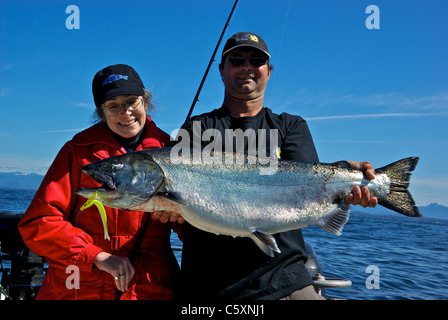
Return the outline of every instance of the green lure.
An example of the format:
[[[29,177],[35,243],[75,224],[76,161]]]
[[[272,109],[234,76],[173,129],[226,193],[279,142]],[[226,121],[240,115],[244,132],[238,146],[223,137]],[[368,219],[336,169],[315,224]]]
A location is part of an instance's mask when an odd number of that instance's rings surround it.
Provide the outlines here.
[[[100,201],[95,199],[98,192],[95,192],[80,209],[80,211],[82,211],[94,205],[98,208],[101,218],[104,230],[104,238],[110,241],[110,237],[108,232],[107,217],[105,209],[103,205]]]

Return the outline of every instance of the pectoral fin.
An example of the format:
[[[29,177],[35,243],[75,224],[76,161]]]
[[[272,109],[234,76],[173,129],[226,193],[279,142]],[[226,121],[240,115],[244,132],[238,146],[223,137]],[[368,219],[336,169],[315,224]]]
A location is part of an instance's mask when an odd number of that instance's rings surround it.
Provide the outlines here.
[[[279,253],[281,253],[280,249],[279,249],[275,239],[272,235],[264,232],[260,230],[254,228],[252,231],[252,235],[251,237],[252,239],[259,248],[266,254],[271,257],[274,257],[274,252]]]
[[[317,221],[315,224],[326,231],[334,234],[340,236],[342,233],[343,226],[345,225],[348,220],[350,211],[350,206],[344,203],[339,203],[334,209],[331,213]]]

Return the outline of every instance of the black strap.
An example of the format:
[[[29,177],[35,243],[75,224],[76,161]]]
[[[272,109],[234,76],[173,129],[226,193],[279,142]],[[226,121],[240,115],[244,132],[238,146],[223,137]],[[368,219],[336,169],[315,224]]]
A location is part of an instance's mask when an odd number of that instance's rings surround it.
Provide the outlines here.
[[[140,248],[145,234],[148,226],[151,219],[150,213],[148,213],[148,214],[137,238],[135,243],[133,251],[131,252],[130,259],[131,264],[133,264],[134,263],[136,258],[139,254],[140,252]]]

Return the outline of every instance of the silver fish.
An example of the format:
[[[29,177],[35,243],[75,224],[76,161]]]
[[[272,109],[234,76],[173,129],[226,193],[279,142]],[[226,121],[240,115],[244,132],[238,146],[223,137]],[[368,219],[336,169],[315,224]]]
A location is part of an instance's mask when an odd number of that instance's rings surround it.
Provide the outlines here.
[[[179,160],[179,150],[166,148],[139,151],[109,158],[84,166],[82,171],[104,185],[100,188],[75,190],[78,195],[88,198],[97,190],[97,199],[107,206],[120,209],[138,210],[150,212],[157,211],[180,211],[185,220],[199,229],[217,234],[252,238],[262,251],[271,256],[280,251],[272,234],[315,225],[339,236],[344,225],[348,220],[350,208],[343,200],[352,190],[354,186],[367,186],[371,194],[378,198],[379,204],[408,216],[420,217],[421,215],[408,189],[411,172],[415,169],[419,158],[413,157],[404,159],[375,170],[375,180],[367,180],[360,171],[340,167],[333,164],[278,160],[276,172],[270,175],[260,173],[260,169],[267,166],[254,157],[244,156],[241,162],[241,155],[221,153],[208,158],[192,153]]]

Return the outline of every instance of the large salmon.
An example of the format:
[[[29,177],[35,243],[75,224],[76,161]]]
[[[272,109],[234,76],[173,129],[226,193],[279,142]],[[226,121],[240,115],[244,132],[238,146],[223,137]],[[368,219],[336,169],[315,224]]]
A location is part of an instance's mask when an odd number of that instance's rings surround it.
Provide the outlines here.
[[[349,206],[342,201],[352,190],[354,186],[368,186],[370,193],[378,198],[379,204],[408,216],[419,217],[421,215],[408,189],[410,174],[415,168],[419,159],[415,157],[404,159],[375,170],[375,180],[367,180],[360,171],[340,167],[334,164],[279,160],[274,174],[260,174],[260,170],[267,167],[255,158],[244,156],[244,163],[240,163],[242,158],[235,154],[221,154],[204,157],[200,155],[179,158],[178,150],[165,148],[144,150],[113,157],[84,166],[82,170],[104,186],[93,189],[77,189],[76,193],[87,198],[97,191],[97,199],[107,206],[122,209],[147,211],[180,210],[185,220],[197,228],[210,232],[238,237],[250,237],[266,254],[273,256],[274,252],[280,252],[273,236],[276,233],[316,225],[338,236],[349,217]]]

